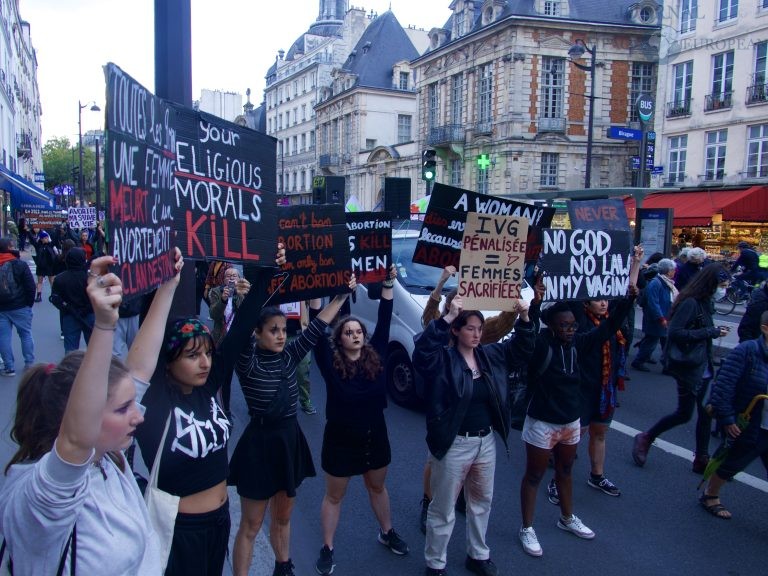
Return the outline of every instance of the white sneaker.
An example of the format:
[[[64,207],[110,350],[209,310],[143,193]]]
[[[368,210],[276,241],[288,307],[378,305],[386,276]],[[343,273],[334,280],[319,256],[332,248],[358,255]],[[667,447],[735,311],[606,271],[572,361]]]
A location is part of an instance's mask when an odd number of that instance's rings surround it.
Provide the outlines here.
[[[519,538],[522,544],[524,551],[531,556],[538,557],[542,556],[543,551],[538,541],[535,531],[531,526],[527,528],[521,527],[519,531]]]
[[[594,532],[583,524],[581,521],[575,514],[571,516],[570,520],[566,520],[561,516],[557,523],[557,527],[563,530],[568,531],[581,538],[586,539],[592,539],[596,536]]]

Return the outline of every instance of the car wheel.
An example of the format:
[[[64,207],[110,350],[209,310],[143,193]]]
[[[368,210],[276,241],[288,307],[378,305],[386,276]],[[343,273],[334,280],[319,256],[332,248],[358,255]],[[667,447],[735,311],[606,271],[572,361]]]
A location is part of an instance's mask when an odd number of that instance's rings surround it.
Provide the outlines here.
[[[418,404],[418,400],[415,381],[416,375],[410,358],[406,351],[401,348],[398,348],[390,352],[387,363],[387,368],[386,379],[388,391],[393,401],[397,404],[404,407],[414,407]]]

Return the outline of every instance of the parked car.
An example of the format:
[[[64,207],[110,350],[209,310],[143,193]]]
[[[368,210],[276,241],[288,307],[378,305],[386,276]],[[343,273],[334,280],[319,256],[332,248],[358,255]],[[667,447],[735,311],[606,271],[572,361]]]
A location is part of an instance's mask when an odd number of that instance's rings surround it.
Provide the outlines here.
[[[442,271],[436,268],[412,262],[419,234],[420,222],[413,222],[412,226],[418,229],[401,229],[393,231],[392,246],[393,262],[397,265],[398,276],[394,288],[394,306],[391,324],[389,351],[386,367],[386,380],[389,393],[393,401],[401,406],[417,407],[422,403],[424,387],[414,368],[411,360],[414,347],[414,337],[422,331],[421,318],[431,292],[438,282]],[[368,294],[365,287],[360,287],[355,302],[351,304],[353,314],[358,315],[366,324],[371,331],[376,321],[378,302],[371,298],[378,298],[377,294]],[[532,288],[524,282],[523,298],[530,302],[534,295]],[[456,287],[457,278],[448,279],[443,289],[444,294]],[[486,317],[497,315],[498,311],[482,311]]]

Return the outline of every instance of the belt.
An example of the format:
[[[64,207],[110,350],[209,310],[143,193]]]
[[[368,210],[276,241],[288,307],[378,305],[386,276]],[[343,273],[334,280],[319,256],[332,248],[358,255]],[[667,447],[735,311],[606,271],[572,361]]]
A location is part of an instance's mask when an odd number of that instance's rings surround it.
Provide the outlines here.
[[[481,438],[486,436],[493,432],[492,426],[474,431],[467,431],[458,433],[459,436],[470,437],[479,437]]]

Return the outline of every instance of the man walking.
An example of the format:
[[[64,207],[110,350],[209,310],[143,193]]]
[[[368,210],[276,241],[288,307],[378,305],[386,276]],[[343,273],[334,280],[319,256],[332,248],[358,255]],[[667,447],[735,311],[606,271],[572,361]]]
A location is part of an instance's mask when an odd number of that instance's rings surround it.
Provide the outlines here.
[[[20,339],[25,365],[25,369],[34,363],[34,344],[31,331],[32,327],[32,307],[34,303],[36,290],[35,281],[27,263],[19,259],[18,255],[11,251],[9,239],[0,238],[0,355],[4,364],[4,369],[0,371],[0,375],[11,377],[16,375],[15,364],[11,342],[12,328],[15,327]]]

